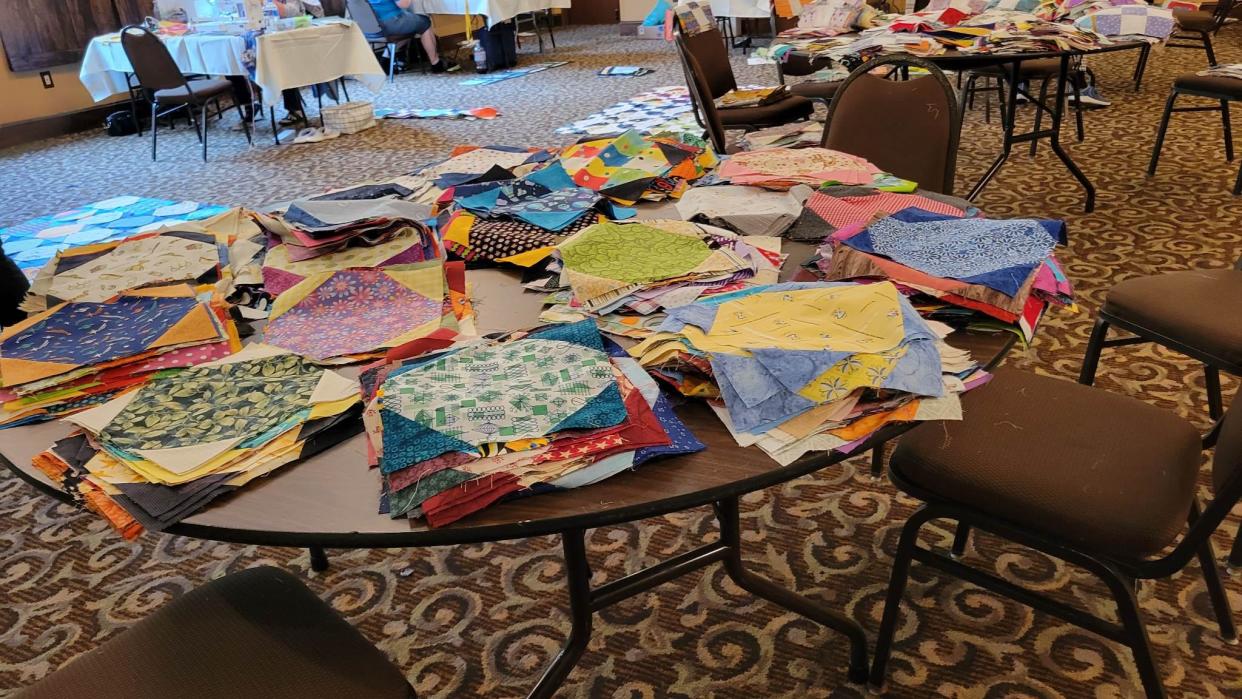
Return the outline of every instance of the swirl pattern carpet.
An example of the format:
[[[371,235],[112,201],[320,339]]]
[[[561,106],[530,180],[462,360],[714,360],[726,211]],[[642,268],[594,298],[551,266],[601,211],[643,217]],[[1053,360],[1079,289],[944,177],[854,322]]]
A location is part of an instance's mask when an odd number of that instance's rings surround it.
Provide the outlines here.
[[[119,633],[171,598],[213,577],[265,563],[295,571],[402,668],[423,697],[523,697],[558,650],[569,628],[560,548],[553,538],[419,550],[335,551],[328,572],[313,574],[305,551],[224,544],[151,534],[125,543],[95,517],[55,503],[6,473],[0,475],[0,697],[32,682]],[[201,163],[192,131],[183,127],[161,138],[161,160],[152,164],[145,140],[79,134],[0,151],[0,226],[119,193],[256,205],[400,171],[443,155],[456,143],[549,144],[569,141],[552,129],[641,91],[683,81],[676,55],[664,42],[619,39],[613,26],[560,31],[556,57],[571,64],[486,88],[458,87],[456,77],[408,75],[382,93],[382,106],[501,107],[503,117],[485,122],[387,121],[369,132],[320,144],[274,148],[262,130],[252,151],[239,133],[212,126],[211,163]],[[1242,200],[1228,194],[1237,165],[1225,163],[1218,116],[1200,113],[1177,115],[1157,177],[1143,175],[1162,105],[1174,76],[1204,67],[1202,52],[1173,49],[1155,52],[1141,91],[1128,91],[1133,53],[1090,61],[1113,107],[1086,114],[1087,141],[1068,147],[1100,190],[1096,212],[1081,213],[1081,192],[1045,146],[1033,160],[1018,152],[978,202],[992,216],[1061,216],[1069,220],[1071,245],[1063,260],[1080,293],[1080,312],[1052,312],[1033,346],[1008,360],[1021,368],[1066,378],[1077,376],[1093,316],[1109,286],[1126,278],[1168,270],[1226,267],[1242,255]],[[845,682],[846,648],[840,637],[748,595],[713,568],[611,608],[599,616],[589,649],[561,692],[563,697],[862,697],[866,692]],[[887,697],[1112,699],[1139,695],[1138,677],[1127,649],[916,563],[899,626]],[[744,498],[746,558],[759,572],[855,617],[874,639],[898,532],[915,503],[867,476],[865,459]],[[1242,649],[1220,641],[1200,573],[1194,565],[1171,580],[1144,584],[1140,596],[1160,669],[1171,696],[1208,699],[1242,696]],[[1202,371],[1185,358],[1148,345],[1105,351],[1100,388],[1139,397],[1207,426]],[[698,510],[590,532],[589,553],[598,584],[714,538],[710,512]],[[1114,613],[1101,585],[1084,572],[986,536],[978,536],[968,559],[1013,580],[1102,614]],[[999,150],[999,129],[977,110],[968,115],[958,173],[958,192],[965,192]],[[1242,60],[1242,30],[1228,26],[1216,41],[1222,61]],[[609,64],[643,65],[657,71],[641,78],[595,78],[594,71]],[[773,82],[772,66],[749,66],[734,56],[740,83]],[[1239,523],[1235,516],[1216,535],[1217,550],[1226,550]],[[1241,573],[1226,582],[1235,609],[1242,610]],[[1237,392],[1237,378],[1225,377],[1226,401]],[[933,543],[947,548],[951,533],[942,527]]]

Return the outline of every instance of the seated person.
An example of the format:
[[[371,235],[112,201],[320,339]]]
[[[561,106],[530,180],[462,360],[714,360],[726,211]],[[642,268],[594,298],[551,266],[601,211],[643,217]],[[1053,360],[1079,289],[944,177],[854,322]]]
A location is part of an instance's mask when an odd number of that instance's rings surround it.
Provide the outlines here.
[[[368,0],[376,16],[385,32],[390,35],[419,34],[421,44],[431,62],[432,73],[443,73],[449,68],[438,56],[437,38],[431,27],[430,17],[424,14],[416,14],[410,8],[414,0]]]

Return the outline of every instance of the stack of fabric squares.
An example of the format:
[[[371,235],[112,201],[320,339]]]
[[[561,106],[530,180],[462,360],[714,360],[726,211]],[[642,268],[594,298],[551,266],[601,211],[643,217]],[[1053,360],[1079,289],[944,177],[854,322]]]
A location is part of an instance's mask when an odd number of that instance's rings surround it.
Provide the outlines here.
[[[231,273],[228,236],[204,228],[182,225],[166,231],[148,233],[121,240],[72,248],[60,252],[38,271],[20,308],[30,313],[39,313],[58,303],[77,301],[103,302],[127,290],[177,283],[194,285],[198,291],[209,291],[218,286],[226,294]]]
[[[449,158],[423,166],[410,175],[399,179],[401,184],[413,190],[414,194],[404,197],[408,200],[431,204],[440,199],[446,189],[458,185],[512,179],[527,174],[556,156],[556,149],[463,145],[454,149]]]
[[[959,393],[987,379],[967,353],[951,348],[941,340],[951,331],[946,325],[926,322],[891,283],[783,283],[723,294],[670,310],[658,332],[629,350],[644,366],[684,395],[706,398],[741,446],[757,445],[784,466],[812,451],[850,451],[888,422],[933,419],[960,419]]]
[[[576,321],[593,314],[599,316],[604,330],[632,337],[645,335],[651,323],[634,323],[621,312],[652,315],[661,309],[686,304],[702,296],[738,289],[748,284],[775,282],[782,260],[778,239],[757,236],[743,238],[722,229],[681,221],[649,220],[630,223],[602,223],[586,229],[558,245],[552,269],[559,275],[527,286],[539,290],[559,290],[546,300],[555,305],[541,317],[548,322]]]
[[[717,165],[718,161],[713,151],[699,138],[683,134],[676,136],[647,136],[638,131],[629,131],[617,137],[583,142],[566,148],[560,155],[559,165],[578,186],[597,192],[621,204],[632,204],[642,200],[655,201],[680,197],[691,182],[700,178]]]
[[[270,262],[265,263],[278,287],[287,287],[288,283],[306,275],[311,268],[298,268],[295,264],[347,250],[352,247],[374,247],[399,239],[406,241],[384,249],[392,256],[379,260],[394,264],[442,258],[441,246],[428,224],[432,212],[426,206],[397,199],[370,200],[298,200],[293,202],[284,213],[273,216],[256,214],[256,220],[269,234]],[[344,255],[317,263],[336,270],[355,263],[352,255]],[[265,269],[265,280],[270,273]]]
[[[35,464],[72,497],[107,518],[127,538],[134,538],[145,528],[160,530],[198,511],[209,502],[281,467],[355,435],[361,430],[358,382],[314,365],[292,354],[265,345],[252,345],[230,357],[158,378],[142,387],[67,419],[81,429],[36,457]]]
[[[236,329],[218,296],[203,302],[187,284],[126,291],[106,301],[72,301],[58,304],[0,332],[0,427],[10,427],[44,420],[82,410],[144,382],[166,370],[190,366],[229,355],[240,347]]]
[[[746,185],[778,190],[786,190],[797,185],[819,186],[826,183],[853,185],[869,185],[886,176],[881,170],[866,160],[857,156],[821,148],[767,148],[734,154],[725,160],[715,174],[721,180],[736,185]]]
[[[743,235],[782,236],[803,214],[804,205],[813,192],[809,187],[798,185],[787,191],[768,190],[738,185],[693,186],[677,204],[678,214],[685,220],[705,223],[731,230]]]
[[[839,230],[864,226],[873,221],[906,209],[916,209],[932,213],[958,217],[976,216],[980,213],[970,202],[956,197],[920,190],[914,193],[892,192],[874,188],[831,185],[819,189],[806,200],[806,205],[796,224],[788,234],[791,239],[820,243]]]
[[[80,206],[52,215],[38,218],[0,230],[5,253],[23,270],[32,275],[60,251],[72,246],[91,244],[121,239],[162,227],[211,218],[226,211],[227,207],[186,201],[180,202],[131,196],[119,196],[110,199]]]
[[[643,133],[702,133],[702,127],[695,121],[689,92],[685,85],[661,87],[642,93],[630,99],[610,106],[601,111],[578,120],[557,130],[557,134],[603,136],[620,134],[630,130],[636,130]]]
[[[370,452],[384,479],[380,510],[394,517],[420,517],[433,527],[446,525],[505,498],[592,484],[660,456],[689,453],[704,448],[677,419],[653,380],[619,348],[604,341],[592,322],[588,321],[515,333],[504,337],[459,345],[370,368],[361,377]]]
[[[842,228],[820,250],[822,257],[817,264],[827,280],[861,279],[888,280],[898,284],[926,317],[939,319],[955,327],[1016,332],[1024,341],[1029,341],[1049,304],[1073,305],[1073,289],[1052,250],[1065,236],[1063,221],[1023,219],[1003,220],[954,217],[911,207],[870,223]]]
[[[294,352],[319,363],[342,364],[377,358],[390,348],[437,333],[473,334],[472,312],[466,301],[464,265],[434,260],[425,263],[374,268],[350,268],[313,274],[282,293],[274,300],[264,337],[265,343]]]
[[[632,218],[636,211],[618,205],[599,193],[580,186],[571,178],[558,161],[553,160],[523,177],[457,185],[445,190],[439,203],[442,238],[447,250],[473,265],[508,264],[525,267],[534,266],[548,256],[556,244],[586,227],[605,220]]]

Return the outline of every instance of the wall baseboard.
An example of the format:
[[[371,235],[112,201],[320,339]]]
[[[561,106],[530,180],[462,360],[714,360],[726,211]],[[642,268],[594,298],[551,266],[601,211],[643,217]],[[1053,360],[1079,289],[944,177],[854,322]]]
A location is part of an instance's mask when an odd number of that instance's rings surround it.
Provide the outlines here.
[[[98,105],[83,110],[46,117],[27,120],[0,125],[0,148],[4,148],[96,128],[102,129],[106,116],[115,111],[128,109],[127,103],[123,101]]]

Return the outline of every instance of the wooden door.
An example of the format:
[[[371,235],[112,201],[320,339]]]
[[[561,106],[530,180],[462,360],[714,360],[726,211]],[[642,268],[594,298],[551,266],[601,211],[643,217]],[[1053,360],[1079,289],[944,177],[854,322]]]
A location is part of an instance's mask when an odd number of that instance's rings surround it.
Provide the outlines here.
[[[568,12],[569,22],[573,24],[615,24],[620,20],[619,0],[575,0]]]
[[[90,38],[116,30],[125,24],[139,21],[151,12],[152,0],[0,0],[0,37],[3,41],[10,69],[15,72],[30,71],[78,62]]]

